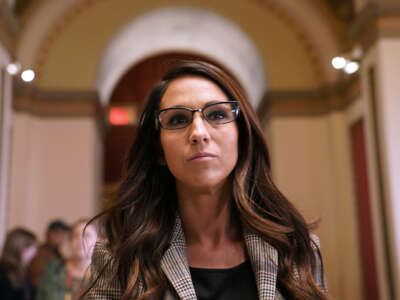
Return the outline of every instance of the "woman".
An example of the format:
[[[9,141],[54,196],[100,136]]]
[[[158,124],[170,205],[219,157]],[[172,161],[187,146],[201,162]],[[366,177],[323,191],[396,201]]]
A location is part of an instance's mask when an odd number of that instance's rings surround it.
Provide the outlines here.
[[[68,257],[65,262],[57,259],[50,262],[46,267],[39,284],[36,300],[68,300],[77,299],[84,288],[85,280],[89,277],[88,268],[90,264],[93,248],[97,238],[97,232],[95,227],[92,223],[86,227],[87,219],[81,219],[72,225],[70,240],[66,250],[64,246],[65,257]]]
[[[181,63],[169,71],[150,93],[140,120],[136,138],[131,148],[127,162],[126,174],[114,204],[98,216],[104,223],[106,240],[97,244],[92,263],[93,282],[86,294],[87,299],[314,299],[327,299],[319,250],[316,240],[312,240],[305,220],[287,199],[278,191],[271,179],[269,155],[260,125],[243,91],[235,81],[220,69],[208,63],[194,61]]]
[[[34,256],[37,248],[35,235],[28,230],[21,228],[16,228],[7,234],[1,258],[0,259],[0,295],[2,300],[30,300],[33,298],[31,285],[27,279],[27,267]]]

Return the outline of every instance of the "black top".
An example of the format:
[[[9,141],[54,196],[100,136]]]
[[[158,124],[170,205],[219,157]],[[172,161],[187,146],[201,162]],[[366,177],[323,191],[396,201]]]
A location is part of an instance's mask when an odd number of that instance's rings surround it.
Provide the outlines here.
[[[14,287],[9,279],[7,272],[5,267],[0,264],[0,299],[3,300],[31,300],[32,298],[32,289],[28,281],[27,280],[23,281],[21,285],[18,287]]]
[[[258,299],[257,288],[250,261],[247,261],[235,267],[227,269],[214,269],[194,268],[190,267],[190,271],[196,294],[198,300],[244,300],[254,300]]]

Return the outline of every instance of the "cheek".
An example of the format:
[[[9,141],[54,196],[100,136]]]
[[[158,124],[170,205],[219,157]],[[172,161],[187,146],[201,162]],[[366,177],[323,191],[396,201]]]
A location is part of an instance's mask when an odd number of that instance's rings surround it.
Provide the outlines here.
[[[236,125],[235,126],[231,128],[222,134],[219,139],[221,147],[222,153],[224,153],[226,158],[230,161],[236,165],[238,158],[239,138],[238,129]]]
[[[170,167],[172,167],[178,163],[179,153],[183,148],[183,144],[181,143],[179,138],[171,138],[173,137],[166,135],[168,134],[161,134],[160,137],[160,141],[163,153],[163,157],[159,158]]]
[[[35,255],[37,251],[37,248],[34,246],[30,246],[30,247],[26,249],[23,253],[22,258],[23,264],[28,264],[32,259]]]
[[[77,251],[79,251],[80,247],[80,241],[81,243],[80,239],[77,238],[75,239],[71,242],[73,250],[76,252]]]

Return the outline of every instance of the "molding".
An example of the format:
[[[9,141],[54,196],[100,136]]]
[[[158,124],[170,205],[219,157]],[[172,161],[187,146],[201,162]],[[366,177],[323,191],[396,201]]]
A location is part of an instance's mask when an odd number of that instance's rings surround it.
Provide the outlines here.
[[[0,3],[0,14],[2,22],[6,27],[7,31],[11,34],[15,35],[19,33],[20,29],[20,23],[18,19],[9,6],[6,2],[2,2],[4,3]]]
[[[314,76],[317,83],[322,85],[326,78],[326,74],[323,64],[320,51],[318,53],[318,48],[307,30],[304,25],[298,18],[281,4],[277,1],[265,0],[258,0],[267,10],[275,15],[289,28],[294,32],[298,40],[306,50],[309,56],[309,58],[313,67]]]
[[[271,117],[280,116],[314,116],[326,114],[336,111],[343,111],[356,100],[358,99],[361,93],[360,80],[358,76],[352,76],[350,79],[339,81],[333,84],[328,84],[320,88],[308,90],[288,91],[278,90],[272,91],[268,91],[265,95],[263,100],[257,111],[262,123],[266,123]]]
[[[14,111],[25,113],[41,118],[95,118],[97,130],[100,132],[100,136],[105,139],[107,128],[105,115],[106,111],[100,103],[97,91],[73,91],[43,90],[31,84],[24,83],[20,80],[15,80],[13,86],[14,93],[13,106]]]
[[[43,67],[48,55],[56,40],[61,34],[61,33],[66,27],[72,23],[74,19],[78,17],[85,11],[90,8],[94,5],[103,0],[81,0],[77,1],[72,0],[70,4],[65,9],[65,11],[60,11],[60,17],[52,24],[51,28],[47,28],[47,30],[39,46],[36,54],[36,58],[34,63],[32,62],[35,68],[37,78],[40,79],[40,76],[43,71]]]
[[[378,38],[385,37],[395,37],[400,38],[400,1],[399,3],[388,5],[384,7],[369,2],[359,13],[349,28],[349,34],[354,41],[360,43],[366,53],[370,48],[376,42]]]
[[[327,70],[325,59],[326,53],[318,42],[309,25],[298,18],[295,11],[288,9],[288,5],[293,2],[289,0],[282,2],[282,0],[252,0],[259,3],[270,12],[274,14],[294,32],[297,38],[304,48],[308,52],[310,61],[312,62],[312,66],[315,79],[318,85],[323,85],[324,82],[331,81],[336,79],[336,74]],[[60,12],[60,16],[48,30],[40,40],[40,44],[37,46],[36,57],[29,64],[35,67],[37,79],[40,79],[47,56],[61,32],[76,18],[84,12],[100,2],[105,0],[79,0],[72,4],[73,0],[69,0],[71,5],[65,7],[65,12]],[[344,47],[342,40],[338,41],[338,34],[332,29],[332,25],[327,21],[327,30],[332,33],[335,39],[335,43],[340,47]],[[324,20],[327,18],[321,18]]]
[[[0,41],[9,53],[13,53],[15,48],[17,36],[20,30],[20,23],[16,17],[5,2],[3,3],[0,2]]]
[[[262,122],[266,122],[271,116],[308,116],[319,115],[347,109],[355,100],[359,99],[360,93],[360,80],[358,76],[353,76],[348,79],[340,81],[334,84],[329,84],[317,89],[303,90],[273,90],[266,92],[257,110],[257,112]],[[20,112],[25,112],[40,117],[68,118],[75,117],[96,117],[105,127],[105,109],[100,103],[97,91],[78,91],[44,90],[33,85],[24,83],[20,81],[14,81],[14,101],[13,106],[15,111]]]
[[[336,111],[342,111],[346,109],[360,97],[360,80],[358,76],[353,76],[348,79],[340,81],[334,84],[326,85],[320,88],[307,90],[274,90],[266,92],[257,110],[257,114],[264,125],[268,121],[270,117],[281,116],[314,116],[326,114]],[[14,93],[13,106],[15,111],[28,113],[40,117],[64,118],[83,117],[92,117],[97,119],[100,131],[104,133],[106,128],[105,109],[100,103],[97,91],[73,91],[45,90],[38,88],[33,85],[24,83],[20,81],[14,81]]]
[[[43,90],[29,83],[24,83],[19,80],[14,80],[14,92],[13,107],[16,112],[25,112],[40,117],[64,117],[68,118],[75,117],[91,117],[100,118],[104,114],[103,109],[99,102],[98,94],[94,91],[73,91]]]

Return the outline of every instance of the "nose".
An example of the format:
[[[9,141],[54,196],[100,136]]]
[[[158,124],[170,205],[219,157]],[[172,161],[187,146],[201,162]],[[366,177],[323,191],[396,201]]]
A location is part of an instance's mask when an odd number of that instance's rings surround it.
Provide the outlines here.
[[[210,140],[210,137],[206,122],[208,122],[202,118],[202,114],[200,112],[196,112],[193,117],[193,120],[191,125],[190,126],[189,140],[191,144],[195,144],[207,142]]]

